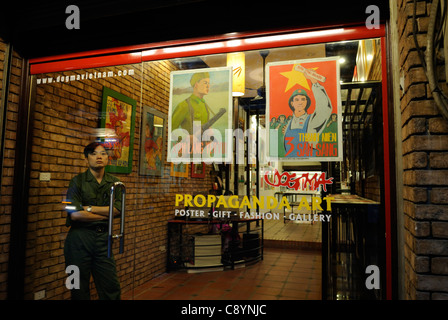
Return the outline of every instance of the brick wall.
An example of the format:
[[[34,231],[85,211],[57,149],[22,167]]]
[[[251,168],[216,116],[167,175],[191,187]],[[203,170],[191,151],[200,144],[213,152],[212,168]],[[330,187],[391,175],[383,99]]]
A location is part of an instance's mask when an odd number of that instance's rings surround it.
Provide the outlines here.
[[[164,272],[166,264],[167,228],[167,221],[174,216],[174,197],[176,193],[208,192],[211,187],[210,166],[206,168],[206,178],[179,178],[170,176],[170,164],[166,162],[163,177],[142,176],[138,174],[141,126],[141,109],[143,105],[152,107],[167,114],[169,102],[169,73],[176,68],[172,63],[162,61],[140,64],[63,73],[67,75],[111,71],[117,74],[118,70],[135,70],[134,76],[112,77],[98,79],[42,84],[37,85],[36,109],[33,138],[30,196],[26,280],[26,298],[32,299],[34,292],[45,289],[47,299],[67,299],[70,295],[64,284],[66,279],[63,250],[67,229],[64,224],[66,215],[62,208],[62,204],[69,181],[75,175],[86,170],[86,166],[82,153],[84,146],[92,139],[90,135],[99,124],[103,86],[108,87],[137,101],[132,174],[116,174],[126,185],[126,232],[125,253],[119,254],[116,245],[114,251],[123,294],[131,289],[135,285],[139,285]],[[39,172],[51,172],[51,182],[44,182],[39,180]],[[38,78],[49,77],[56,78],[62,74],[38,75]],[[119,219],[115,219],[117,228]]]
[[[15,150],[16,144],[17,118],[18,106],[20,90],[21,68],[22,59],[14,52],[13,54],[12,63],[6,119],[5,124],[4,156],[3,163],[3,169],[1,173],[0,202],[0,300],[5,299],[7,295],[7,282],[9,249],[11,212],[13,185]],[[0,100],[3,88],[3,84],[5,55],[7,46],[0,37]]]
[[[399,248],[399,252],[404,249],[405,259],[405,299],[448,299],[448,159],[448,122],[441,117],[433,100],[426,76],[417,52],[413,37],[413,1],[397,0],[398,10],[399,61],[402,80],[401,103],[401,121],[402,125],[404,185],[403,190],[404,212],[404,248]],[[431,1],[417,1],[416,14],[418,44],[425,51]],[[440,81],[446,82],[443,64],[439,60],[438,71]],[[444,82],[443,89],[446,94],[448,89]]]

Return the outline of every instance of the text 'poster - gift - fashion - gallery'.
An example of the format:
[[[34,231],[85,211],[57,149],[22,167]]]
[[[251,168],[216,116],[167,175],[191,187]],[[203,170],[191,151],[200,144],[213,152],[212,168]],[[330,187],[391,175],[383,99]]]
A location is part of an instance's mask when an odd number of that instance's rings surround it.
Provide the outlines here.
[[[288,61],[268,63],[266,68],[267,76],[267,98],[266,115],[269,120],[269,128],[267,136],[268,142],[268,159],[272,160],[293,161],[342,161],[342,126],[339,71],[338,57],[327,58]]]
[[[197,163],[204,162],[230,162],[232,153],[232,67],[227,67],[178,71],[171,72],[170,99],[168,125],[168,138],[169,144],[167,158],[169,162]]]

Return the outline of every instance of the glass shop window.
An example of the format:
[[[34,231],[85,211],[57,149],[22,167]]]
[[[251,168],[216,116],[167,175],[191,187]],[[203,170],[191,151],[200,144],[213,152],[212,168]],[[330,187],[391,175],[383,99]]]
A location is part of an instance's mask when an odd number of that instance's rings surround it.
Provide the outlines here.
[[[331,166],[334,192],[351,192],[376,200],[380,200],[381,144],[376,142],[381,135],[381,108],[379,104],[381,61],[379,39],[349,41],[152,61],[135,64],[50,73],[37,75],[30,189],[30,221],[39,221],[36,236],[45,235],[36,249],[36,259],[46,259],[45,248],[51,246],[63,257],[66,214],[62,205],[70,179],[87,169],[82,149],[90,142],[100,140],[108,146],[109,165],[107,171],[118,177],[126,186],[126,234],[134,235],[126,242],[124,256],[116,261],[123,293],[140,281],[164,273],[166,258],[166,222],[174,217],[177,194],[201,194],[275,197],[275,192],[286,191],[284,186],[273,186],[275,172],[319,172],[321,162],[337,159]],[[303,108],[308,116],[317,110],[316,103],[328,108],[314,132],[303,130],[307,116],[292,125],[293,111]],[[288,129],[300,132],[301,141],[288,140]],[[314,145],[319,145],[319,154],[315,153]],[[328,107],[329,95],[335,98]],[[257,210],[267,211],[267,205]]]

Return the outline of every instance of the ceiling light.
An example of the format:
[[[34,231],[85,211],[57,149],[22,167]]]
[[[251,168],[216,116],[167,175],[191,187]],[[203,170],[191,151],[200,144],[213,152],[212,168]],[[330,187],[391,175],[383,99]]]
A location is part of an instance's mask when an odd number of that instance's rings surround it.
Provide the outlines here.
[[[243,41],[238,39],[236,40],[230,40],[226,42],[227,47],[234,47],[241,46],[243,43]]]
[[[262,43],[280,41],[291,40],[295,40],[319,37],[322,37],[340,34],[344,33],[344,28],[338,28],[340,29],[326,30],[313,31],[305,32],[301,32],[297,33],[280,35],[266,36],[257,37],[253,38],[245,39],[245,42],[249,44],[258,44]]]
[[[164,48],[163,51],[165,53],[177,53],[193,51],[198,50],[204,50],[220,48],[224,47],[224,44],[220,42],[215,42],[217,43],[211,43],[201,44],[191,45],[172,47]]]

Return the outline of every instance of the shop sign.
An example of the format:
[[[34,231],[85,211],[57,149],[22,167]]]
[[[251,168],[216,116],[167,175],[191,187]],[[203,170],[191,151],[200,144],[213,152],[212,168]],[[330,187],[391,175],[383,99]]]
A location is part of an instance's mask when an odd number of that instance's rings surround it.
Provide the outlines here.
[[[318,190],[322,186],[323,190],[327,191],[326,184],[333,184],[333,177],[326,179],[326,172],[316,173],[303,173],[299,175],[296,173],[283,172],[281,175],[276,169],[272,177],[274,179],[270,182],[270,173],[267,171],[264,176],[264,181],[269,185],[274,187],[278,187],[283,186],[296,191],[314,191]]]
[[[246,196],[240,197],[236,195],[226,196],[204,195],[176,194],[175,199],[175,206],[186,209],[175,209],[174,213],[176,217],[205,218],[230,218],[234,212],[240,219],[252,219],[257,218],[278,220],[285,209],[291,210],[291,205],[286,197],[277,198],[273,196]],[[310,213],[298,213],[290,214],[288,218],[291,220],[314,221],[329,221],[332,215],[318,214],[313,214],[312,212],[328,210],[326,211],[331,211],[331,202],[335,198],[328,196],[322,198],[316,194],[309,199],[305,195],[301,197],[297,205],[297,211],[306,210]],[[316,174],[309,178],[308,176],[304,187],[308,188],[310,183],[314,188],[330,183],[333,178],[326,179],[324,172],[319,179]],[[251,210],[260,209],[267,209],[270,211],[262,213],[247,211],[239,211],[244,208]],[[294,174],[287,176],[292,179]]]

